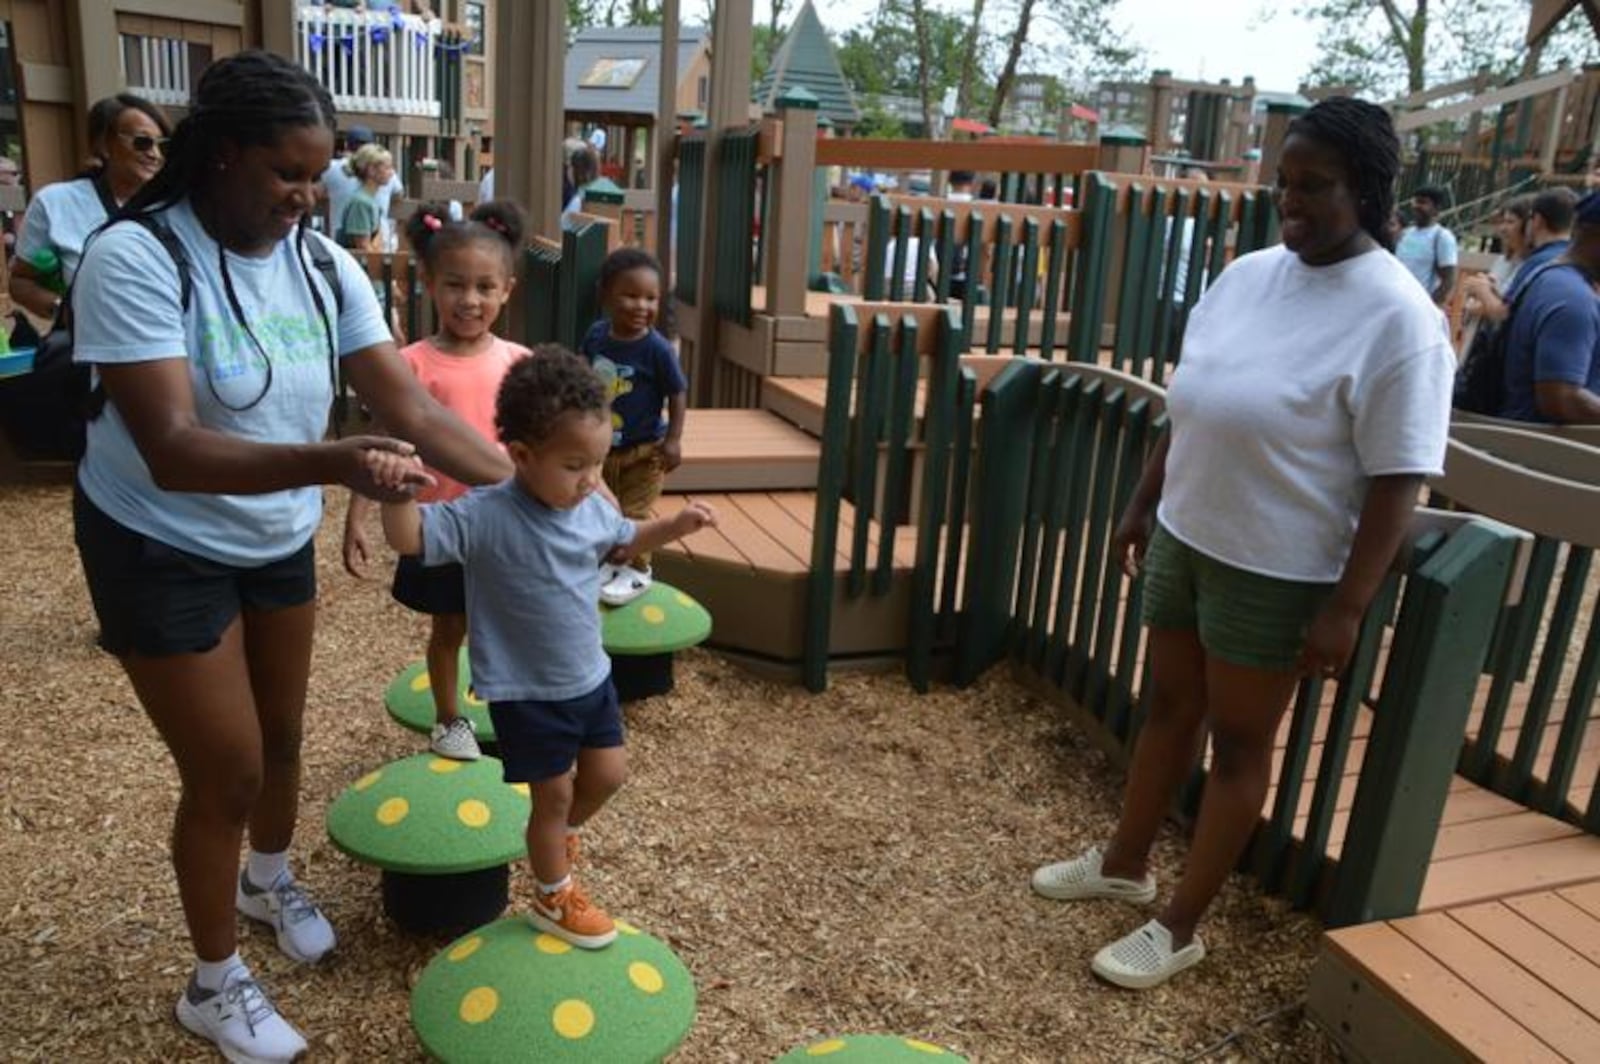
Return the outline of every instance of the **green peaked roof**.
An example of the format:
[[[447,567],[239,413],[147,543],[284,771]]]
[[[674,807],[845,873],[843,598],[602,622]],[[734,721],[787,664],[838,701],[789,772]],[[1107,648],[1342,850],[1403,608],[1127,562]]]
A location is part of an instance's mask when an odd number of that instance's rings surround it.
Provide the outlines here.
[[[820,114],[837,125],[854,126],[861,120],[852,91],[841,70],[833,44],[823,27],[811,0],[807,0],[798,12],[770,66],[754,89],[753,98],[767,112],[777,111],[777,99],[790,89],[802,87],[818,97]]]

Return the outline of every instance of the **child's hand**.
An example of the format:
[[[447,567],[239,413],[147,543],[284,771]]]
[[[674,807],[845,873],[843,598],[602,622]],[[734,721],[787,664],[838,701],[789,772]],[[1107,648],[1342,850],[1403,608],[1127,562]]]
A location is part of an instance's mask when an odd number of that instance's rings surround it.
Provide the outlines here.
[[[659,451],[664,472],[670,473],[682,464],[682,449],[681,440],[669,437],[662,440]]]
[[[715,509],[706,503],[696,500],[687,504],[673,518],[674,531],[678,537],[689,535],[706,527],[714,527],[718,524]]]
[[[380,501],[409,501],[419,488],[433,484],[435,479],[424,470],[412,446],[400,440],[363,436],[347,438],[331,445],[339,454],[344,469],[338,480],[359,493]]]

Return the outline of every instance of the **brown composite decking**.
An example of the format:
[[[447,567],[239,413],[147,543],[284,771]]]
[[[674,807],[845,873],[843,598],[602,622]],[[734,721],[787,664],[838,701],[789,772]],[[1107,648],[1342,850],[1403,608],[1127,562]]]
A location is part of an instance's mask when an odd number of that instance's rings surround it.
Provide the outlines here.
[[[1537,891],[1426,913],[1404,919],[1371,923],[1330,932],[1311,980],[1311,1011],[1357,1059],[1422,1061],[1438,1059],[1589,1061],[1600,1059],[1600,878],[1551,890]]]
[[[764,410],[721,409],[696,409],[687,414],[683,439],[683,464],[667,477],[665,488],[668,492],[791,489],[815,488],[820,449],[820,441],[781,417]]]

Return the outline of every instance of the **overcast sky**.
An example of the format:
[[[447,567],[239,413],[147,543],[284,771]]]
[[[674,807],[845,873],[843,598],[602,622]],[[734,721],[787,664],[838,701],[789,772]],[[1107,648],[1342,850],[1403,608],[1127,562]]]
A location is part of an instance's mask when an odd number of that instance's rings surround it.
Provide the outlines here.
[[[1115,18],[1131,39],[1144,47],[1150,69],[1170,68],[1178,78],[1218,80],[1226,76],[1236,83],[1252,73],[1261,89],[1292,91],[1309,68],[1316,52],[1315,30],[1293,14],[1292,5],[1264,0],[1120,0]],[[877,5],[870,0],[815,0],[825,25],[834,32],[864,22]],[[756,20],[765,22],[771,9],[767,0],[753,0]],[[939,6],[950,11],[969,7],[967,2],[933,0]],[[1261,16],[1263,10],[1277,10],[1271,18]],[[696,10],[692,3],[685,1],[685,13]]]

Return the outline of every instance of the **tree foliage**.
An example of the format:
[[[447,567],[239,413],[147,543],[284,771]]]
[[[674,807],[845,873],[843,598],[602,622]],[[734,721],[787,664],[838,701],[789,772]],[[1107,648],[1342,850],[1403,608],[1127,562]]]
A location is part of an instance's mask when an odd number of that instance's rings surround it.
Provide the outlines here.
[[[1311,86],[1341,86],[1382,98],[1417,91],[1435,85],[1469,77],[1484,69],[1495,82],[1567,59],[1575,65],[1600,59],[1594,33],[1580,10],[1570,13],[1541,52],[1532,54],[1522,45],[1530,13],[1527,0],[1305,0],[1295,12],[1319,24],[1319,55],[1305,82]]]

